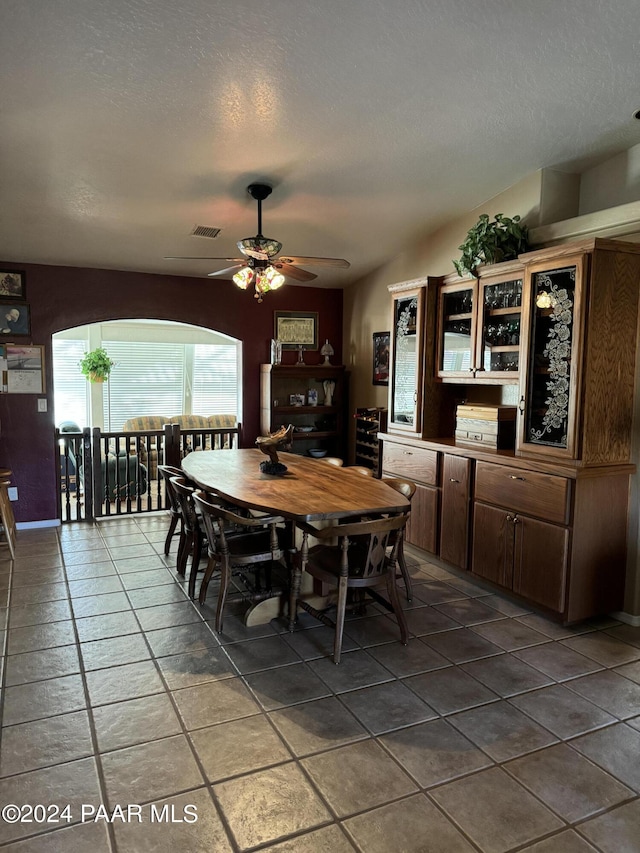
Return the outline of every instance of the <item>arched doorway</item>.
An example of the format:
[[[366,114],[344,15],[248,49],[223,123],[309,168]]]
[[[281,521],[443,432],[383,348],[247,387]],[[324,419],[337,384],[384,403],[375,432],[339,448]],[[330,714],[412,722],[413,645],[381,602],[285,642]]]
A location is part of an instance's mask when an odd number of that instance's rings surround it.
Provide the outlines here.
[[[164,440],[157,436],[135,439],[142,447],[141,453],[136,453],[130,434],[137,430],[158,431],[169,421],[196,429],[240,423],[242,416],[242,342],[223,334],[187,324],[141,319],[109,321],[69,329],[52,335],[52,351],[54,386],[54,414],[62,455],[60,467],[60,516],[62,521],[85,518],[83,484],[88,485],[86,467],[78,459],[78,452],[87,453],[87,443],[103,442],[100,448],[93,446],[93,467],[102,466],[102,474],[94,470],[95,500],[98,515],[111,513],[110,501],[121,499],[114,511],[121,514],[123,501],[125,511],[149,511],[157,507],[161,489],[157,479],[157,454],[147,453],[147,444],[161,446]],[[79,362],[84,352],[103,347],[115,364],[108,382],[96,384],[87,381],[80,371]],[[201,435],[193,439],[205,447],[211,439]],[[146,493],[145,501],[138,500],[141,489]],[[121,430],[129,433],[126,439],[117,435]],[[84,445],[78,430],[86,434]]]

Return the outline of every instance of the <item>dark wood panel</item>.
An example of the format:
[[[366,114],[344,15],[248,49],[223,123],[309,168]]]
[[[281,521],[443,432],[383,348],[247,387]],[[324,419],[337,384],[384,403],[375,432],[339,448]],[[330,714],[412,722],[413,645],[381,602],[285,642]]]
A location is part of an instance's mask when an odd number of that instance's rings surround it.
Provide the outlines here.
[[[627,512],[629,489],[629,474],[608,477],[588,478],[577,482],[573,516],[573,532],[571,558],[571,576],[566,614],[567,621],[574,621],[598,614],[625,609],[632,610],[632,602],[628,608],[623,605],[626,569],[627,526]]]
[[[592,262],[584,377],[584,408],[582,446],[584,463],[591,465],[615,462],[627,462],[630,457],[631,429],[633,410],[640,269],[640,255],[605,251],[595,251]]]
[[[512,517],[504,510],[476,502],[474,508],[472,565],[471,569],[474,574],[510,589],[512,581],[514,527]]]
[[[434,554],[438,554],[439,489],[418,484],[417,488],[411,503],[411,511],[405,534],[405,538],[408,543]]]
[[[536,603],[559,613],[564,611],[569,541],[568,529],[519,515],[515,518],[515,541],[513,583],[513,591]]]
[[[471,460],[461,457],[443,454],[440,555],[442,559],[462,569],[467,569],[468,564],[471,468]]]

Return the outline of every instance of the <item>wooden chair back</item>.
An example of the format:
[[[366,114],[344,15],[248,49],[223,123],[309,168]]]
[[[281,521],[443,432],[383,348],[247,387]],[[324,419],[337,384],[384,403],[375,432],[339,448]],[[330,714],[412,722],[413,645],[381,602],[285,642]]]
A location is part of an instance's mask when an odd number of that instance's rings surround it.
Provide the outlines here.
[[[347,466],[348,470],[352,470],[364,476],[369,477],[373,477],[374,473],[373,469],[368,468],[364,466],[354,465],[352,466]]]
[[[396,491],[400,493],[410,501],[413,497],[416,491],[417,486],[414,482],[400,478],[382,477],[381,480]]]
[[[342,459],[337,457],[333,457],[325,456],[327,457],[322,457],[317,460],[326,464],[334,465],[336,467],[342,467],[344,463]]]
[[[253,572],[255,579],[248,597],[253,600],[260,600],[271,595],[271,567],[280,560],[286,552],[280,541],[281,530],[277,526],[284,521],[280,516],[266,516],[255,517],[240,515],[227,505],[223,506],[217,504],[212,496],[200,491],[193,494],[194,502],[201,514],[208,542],[208,562],[200,589],[199,602],[204,605],[210,579],[215,571],[220,572],[220,582],[218,590],[215,625],[217,631],[222,632],[224,607],[232,575],[240,575],[246,588],[249,584],[245,576],[248,570]],[[264,574],[264,589],[259,579]]]
[[[340,662],[348,590],[354,588],[364,591],[377,602],[395,614],[400,630],[401,642],[406,645],[408,633],[406,621],[399,600],[395,577],[397,549],[402,538],[401,533],[408,520],[408,513],[399,515],[333,525],[318,529],[306,523],[296,523],[303,531],[302,549],[294,567],[290,596],[289,629],[293,630],[298,605],[335,631],[333,659],[336,664]],[[337,588],[336,616],[334,620],[300,595],[302,571],[307,572],[317,580]],[[388,598],[384,598],[376,588],[385,578]],[[320,543],[309,550],[308,545],[309,535]],[[339,545],[324,544],[336,537]]]

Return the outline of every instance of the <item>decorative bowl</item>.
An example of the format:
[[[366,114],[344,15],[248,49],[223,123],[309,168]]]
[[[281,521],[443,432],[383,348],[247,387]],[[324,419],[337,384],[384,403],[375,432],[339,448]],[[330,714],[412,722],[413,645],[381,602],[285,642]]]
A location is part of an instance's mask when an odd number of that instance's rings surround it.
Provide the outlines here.
[[[310,432],[314,431],[315,428],[312,426],[296,426],[295,429],[299,432]]]
[[[321,449],[313,448],[308,450],[309,455],[314,458],[321,458],[327,456],[327,450]]]

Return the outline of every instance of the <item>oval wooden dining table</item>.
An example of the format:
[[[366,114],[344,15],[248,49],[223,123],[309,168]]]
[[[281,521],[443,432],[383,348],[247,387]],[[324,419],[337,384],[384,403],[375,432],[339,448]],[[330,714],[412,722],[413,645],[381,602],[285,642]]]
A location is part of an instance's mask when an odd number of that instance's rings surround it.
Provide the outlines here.
[[[367,477],[347,467],[337,467],[318,460],[289,453],[279,453],[278,457],[287,467],[287,472],[281,476],[266,475],[260,471],[260,463],[268,458],[260,451],[252,448],[192,452],[182,460],[182,467],[188,477],[204,489],[218,494],[239,506],[273,513],[294,521],[298,520],[309,521],[336,519],[367,514],[372,515],[407,512],[410,505],[408,499],[378,479]]]
[[[260,469],[260,463],[268,458],[256,448],[193,451],[182,460],[182,468],[187,476],[204,490],[212,492],[239,506],[281,516],[289,521],[321,521],[358,516],[408,512],[410,505],[408,499],[380,480],[365,476],[347,467],[337,467],[318,460],[289,453],[278,453],[279,460],[287,466],[287,472],[280,476],[264,474]],[[279,603],[272,598],[253,606],[245,617],[246,625],[265,623],[277,615]]]

